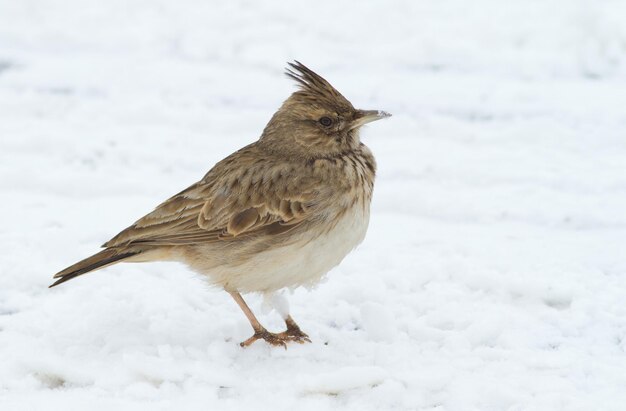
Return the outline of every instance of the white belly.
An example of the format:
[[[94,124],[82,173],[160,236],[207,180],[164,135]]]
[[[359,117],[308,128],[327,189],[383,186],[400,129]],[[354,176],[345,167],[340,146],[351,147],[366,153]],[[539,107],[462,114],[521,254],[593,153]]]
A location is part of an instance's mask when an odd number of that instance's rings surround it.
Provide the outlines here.
[[[242,264],[216,267],[207,273],[211,281],[241,292],[270,292],[286,287],[311,286],[318,282],[328,271],[340,263],[346,255],[362,242],[365,236],[369,220],[369,210],[365,207],[358,206],[343,215],[338,223],[329,231],[311,240],[307,238],[287,246],[266,250],[254,256]]]

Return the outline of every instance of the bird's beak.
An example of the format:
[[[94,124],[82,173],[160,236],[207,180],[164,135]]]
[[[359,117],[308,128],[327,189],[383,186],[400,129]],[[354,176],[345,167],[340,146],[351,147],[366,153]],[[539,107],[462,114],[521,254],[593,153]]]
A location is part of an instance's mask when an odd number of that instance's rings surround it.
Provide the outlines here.
[[[376,110],[357,110],[355,116],[350,125],[350,129],[357,128],[365,124],[385,118],[389,117],[392,115],[384,111]]]

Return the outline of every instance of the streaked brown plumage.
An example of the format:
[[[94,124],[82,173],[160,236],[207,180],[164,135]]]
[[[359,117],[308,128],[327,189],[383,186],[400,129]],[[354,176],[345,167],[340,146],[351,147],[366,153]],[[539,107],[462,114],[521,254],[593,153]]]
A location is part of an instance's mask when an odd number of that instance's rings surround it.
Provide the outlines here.
[[[389,116],[384,112],[358,110],[324,79],[300,63],[294,62],[287,71],[287,75],[298,82],[300,88],[287,99],[266,126],[260,139],[218,162],[201,180],[172,197],[104,244],[104,250],[61,271],[54,276],[57,280],[51,287],[83,274],[121,261],[132,262],[167,260],[183,262],[215,284],[221,286],[233,296],[252,324],[255,334],[241,345],[247,345],[261,338],[277,346],[289,341],[309,341],[290,316],[286,315],[287,332],[272,334],[260,325],[241,297],[240,292],[273,292],[282,288],[314,284],[364,238],[367,227],[376,166],[372,153],[359,139],[359,128],[365,123]]]

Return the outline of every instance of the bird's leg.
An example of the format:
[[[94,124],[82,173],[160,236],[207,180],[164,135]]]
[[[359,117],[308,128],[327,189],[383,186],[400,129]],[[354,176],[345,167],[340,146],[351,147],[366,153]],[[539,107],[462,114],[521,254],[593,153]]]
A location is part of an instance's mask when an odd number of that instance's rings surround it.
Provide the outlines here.
[[[287,330],[279,334],[289,341],[294,341],[300,343],[309,342],[310,344],[311,341],[307,334],[301,331],[300,328],[289,314],[285,319],[286,327],[287,325]]]
[[[264,294],[265,302],[272,306],[283,319],[287,327],[286,331],[277,334],[287,341],[291,341],[300,343],[311,342],[307,334],[303,333],[289,313],[289,304],[283,292],[272,292]]]
[[[240,346],[247,347],[259,339],[263,339],[270,344],[276,346],[283,346],[286,350],[286,342],[292,340],[280,334],[275,334],[268,331],[261,325],[239,292],[228,291],[233,298],[245,314],[254,330],[253,336],[240,343]]]

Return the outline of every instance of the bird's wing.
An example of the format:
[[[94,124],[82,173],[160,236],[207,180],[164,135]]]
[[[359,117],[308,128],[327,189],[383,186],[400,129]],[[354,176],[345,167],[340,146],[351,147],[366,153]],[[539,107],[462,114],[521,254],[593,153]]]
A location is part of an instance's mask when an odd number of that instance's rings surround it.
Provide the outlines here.
[[[113,247],[135,244],[156,245],[185,245],[237,239],[251,235],[266,235],[273,236],[290,230],[310,217],[315,206],[316,193],[312,188],[311,180],[304,176],[298,177],[287,169],[262,161],[245,167],[239,167],[234,164],[218,164],[205,178],[162,203],[155,210],[143,217],[102,246]]]

